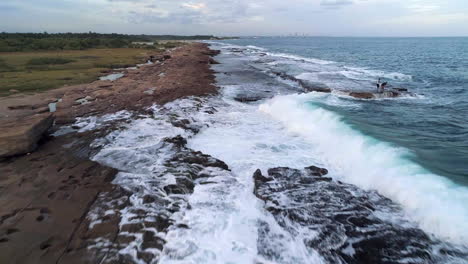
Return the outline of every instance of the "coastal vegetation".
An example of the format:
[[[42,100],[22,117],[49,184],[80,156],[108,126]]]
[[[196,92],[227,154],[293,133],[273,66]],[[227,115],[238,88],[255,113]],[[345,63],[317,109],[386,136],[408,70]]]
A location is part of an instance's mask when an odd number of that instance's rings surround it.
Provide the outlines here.
[[[117,68],[129,66],[144,62],[149,55],[157,51],[148,49],[136,48],[107,48],[105,49],[71,50],[61,51],[12,52],[0,52],[0,96],[5,96],[14,93],[22,93],[38,92],[51,89],[58,88],[65,85],[71,85],[91,82],[95,80],[105,71],[112,68]]]
[[[145,62],[148,55],[184,45],[184,41],[212,39],[217,37],[211,36],[178,36],[166,35],[162,36],[140,35],[100,34],[91,32],[78,34],[72,33],[61,33],[57,34],[41,33],[0,33],[0,96],[5,96],[15,93],[25,93],[38,92],[61,87],[65,85],[72,85],[86,83],[94,81],[106,70],[126,67]]]
[[[53,65],[66,64],[72,62],[74,62],[74,60],[65,58],[57,57],[46,57],[44,58],[34,58],[30,60],[29,60],[28,64],[31,65]]]
[[[100,34],[91,32],[87,33],[64,33],[50,34],[46,33],[0,33],[0,52],[13,52],[28,51],[51,50],[84,50],[94,48],[129,48],[142,45],[141,43],[148,48],[156,48],[159,41],[175,40],[175,41],[220,39],[210,35],[183,36],[167,35],[135,35],[113,34]]]
[[[183,45],[184,41],[220,39],[210,35],[182,36],[168,35],[136,35],[85,33],[63,33],[51,34],[46,33],[0,33],[0,96],[6,96],[13,93],[36,92],[57,88],[66,85],[71,85],[91,82],[95,80],[105,71],[116,68],[122,68],[144,62],[145,58],[152,54]]]

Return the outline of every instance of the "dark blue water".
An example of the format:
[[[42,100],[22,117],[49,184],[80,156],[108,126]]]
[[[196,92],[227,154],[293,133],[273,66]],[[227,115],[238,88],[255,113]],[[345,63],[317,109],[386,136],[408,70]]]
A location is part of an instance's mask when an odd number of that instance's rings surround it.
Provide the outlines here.
[[[409,149],[413,154],[410,158],[432,172],[449,178],[458,183],[468,185],[468,38],[324,38],[320,37],[302,38],[248,38],[226,41],[232,44],[245,46],[252,45],[266,49],[265,52],[290,54],[312,59],[318,59],[317,63],[300,63],[296,65],[286,64],[281,67],[300,78],[323,84],[333,89],[374,90],[376,78],[381,77],[393,87],[404,87],[416,94],[416,98],[408,99],[396,99],[363,101],[346,98],[339,99],[360,105],[358,107],[346,107],[341,104],[318,103],[323,107],[340,114],[349,125],[365,134],[386,142]]]

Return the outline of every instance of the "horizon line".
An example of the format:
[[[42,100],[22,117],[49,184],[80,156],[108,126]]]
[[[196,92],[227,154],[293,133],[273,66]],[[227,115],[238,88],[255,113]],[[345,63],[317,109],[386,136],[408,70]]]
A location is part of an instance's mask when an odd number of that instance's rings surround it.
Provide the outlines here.
[[[155,34],[151,33],[119,33],[115,32],[107,33],[91,31],[84,32],[72,31],[55,32],[41,31],[30,31],[26,32],[18,31],[14,32],[2,31],[0,33],[15,34],[41,34],[45,33],[52,34],[65,34],[69,33],[74,34],[85,34],[89,33],[102,34],[109,34],[132,35],[164,36],[166,35],[171,36],[200,36],[227,37],[249,38],[258,37],[295,37],[299,38],[310,37],[317,37],[340,38],[463,38],[468,37],[468,35],[415,35],[411,36],[397,35],[316,35],[303,33],[299,34],[298,33],[294,33],[275,35],[262,34],[256,35],[235,35],[229,34],[225,35],[209,34],[189,34],[159,33]]]

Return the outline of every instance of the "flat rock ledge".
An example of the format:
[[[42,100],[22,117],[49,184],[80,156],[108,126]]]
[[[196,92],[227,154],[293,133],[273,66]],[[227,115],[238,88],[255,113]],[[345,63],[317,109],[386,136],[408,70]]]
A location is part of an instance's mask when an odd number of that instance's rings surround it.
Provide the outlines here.
[[[28,153],[36,149],[38,142],[46,131],[53,125],[54,118],[52,114],[48,113],[49,114],[41,114],[29,116],[5,122],[0,125],[0,158],[4,158],[17,155]]]

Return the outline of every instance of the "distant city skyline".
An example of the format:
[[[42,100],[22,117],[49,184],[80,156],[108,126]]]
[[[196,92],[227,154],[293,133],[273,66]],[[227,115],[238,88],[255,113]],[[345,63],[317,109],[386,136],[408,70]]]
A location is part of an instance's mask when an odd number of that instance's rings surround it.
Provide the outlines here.
[[[221,36],[282,36],[295,34],[313,36],[399,36],[403,37],[418,36],[468,36],[468,1],[464,0],[287,0],[238,0],[234,1],[220,0],[89,0],[85,1],[75,0],[3,0],[0,4],[0,31],[11,32],[85,32],[143,34],[173,34],[184,35],[211,34]]]

